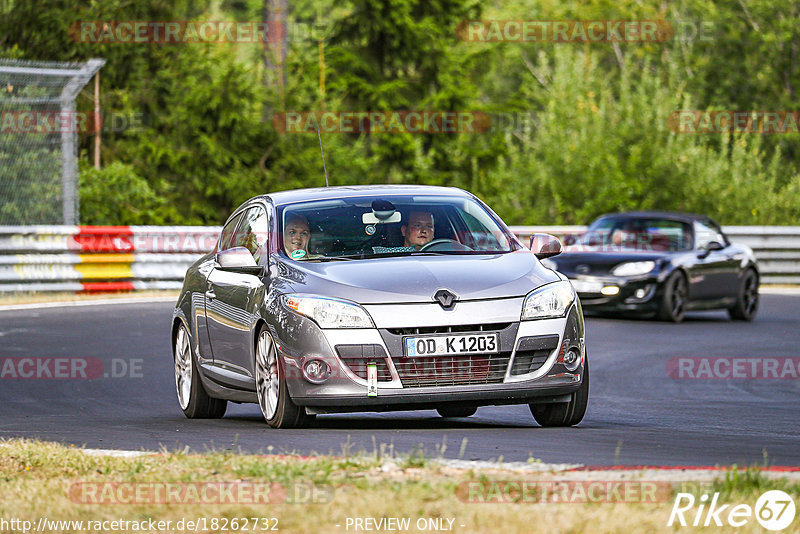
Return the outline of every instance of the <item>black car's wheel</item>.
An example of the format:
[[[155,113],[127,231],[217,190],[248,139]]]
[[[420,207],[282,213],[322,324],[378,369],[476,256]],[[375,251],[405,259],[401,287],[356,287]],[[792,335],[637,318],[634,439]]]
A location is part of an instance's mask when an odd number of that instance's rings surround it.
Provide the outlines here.
[[[255,373],[257,394],[262,414],[269,425],[274,428],[292,428],[304,425],[310,418],[306,415],[305,408],[295,405],[289,395],[283,370],[280,364],[274,344],[268,332],[265,327],[259,334],[256,345],[255,362]]]
[[[741,284],[738,291],[736,304],[728,309],[730,317],[735,320],[752,321],[757,312],[759,300],[758,287],[758,277],[754,270],[748,269],[744,274]]]
[[[664,291],[658,314],[658,318],[662,320],[678,323],[682,321],[684,317],[688,300],[688,284],[685,275],[680,271],[674,271],[667,280],[665,284]]]
[[[477,406],[467,405],[462,406],[441,406],[436,409],[440,416],[447,418],[460,417],[469,417],[475,414],[477,410]]]
[[[196,359],[193,354],[189,335],[186,328],[182,323],[175,336],[175,345],[174,356],[176,389],[180,406],[187,418],[221,418],[225,413],[227,406],[227,401],[210,397],[203,387],[197,368]]]
[[[530,410],[535,420],[543,427],[550,427],[571,426],[576,425],[581,422],[585,414],[588,402],[589,386],[589,379],[588,358],[584,362],[583,380],[578,390],[571,394],[570,401],[566,403],[536,404],[529,404]]]

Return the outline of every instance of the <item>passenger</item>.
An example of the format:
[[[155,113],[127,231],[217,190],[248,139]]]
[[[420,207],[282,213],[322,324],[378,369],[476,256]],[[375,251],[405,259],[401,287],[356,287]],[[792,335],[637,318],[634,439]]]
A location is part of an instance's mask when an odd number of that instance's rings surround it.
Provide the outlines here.
[[[287,216],[284,225],[284,247],[287,255],[294,259],[299,260],[307,259],[309,257],[308,252],[308,246],[311,236],[310,226],[307,219],[303,215],[291,214]]]
[[[409,215],[407,224],[401,226],[401,233],[404,238],[404,247],[412,247],[417,250],[421,249],[425,245],[431,242],[434,237],[434,218],[432,213],[423,211],[412,211]]]

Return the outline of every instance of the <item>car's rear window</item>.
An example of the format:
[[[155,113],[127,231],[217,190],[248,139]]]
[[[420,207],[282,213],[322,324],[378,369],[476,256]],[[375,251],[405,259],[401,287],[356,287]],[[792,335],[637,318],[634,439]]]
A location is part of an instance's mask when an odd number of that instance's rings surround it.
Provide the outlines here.
[[[297,203],[284,206],[279,212],[281,244],[284,253],[295,259],[311,260],[373,258],[394,255],[435,254],[477,254],[510,252],[516,248],[513,238],[481,204],[470,198],[441,196],[384,196],[345,198]]]

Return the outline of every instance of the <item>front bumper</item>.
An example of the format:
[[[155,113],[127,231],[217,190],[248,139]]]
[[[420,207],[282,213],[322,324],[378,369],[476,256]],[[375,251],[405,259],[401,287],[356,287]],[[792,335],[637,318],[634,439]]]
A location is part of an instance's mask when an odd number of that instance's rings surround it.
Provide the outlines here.
[[[631,279],[611,276],[600,277],[596,276],[568,275],[579,296],[582,305],[586,311],[601,312],[624,312],[657,313],[663,290],[662,285],[657,276],[640,277]]]
[[[284,363],[288,389],[293,401],[314,413],[366,410],[376,411],[427,408],[453,403],[466,403],[478,405],[564,402],[581,385],[585,355],[583,319],[579,300],[573,304],[564,318],[529,321],[518,321],[523,299],[503,299],[494,301],[459,303],[454,310],[443,311],[438,304],[367,306],[378,328],[372,329],[321,329],[311,320],[295,314],[289,316],[279,331],[273,332]],[[404,357],[402,339],[411,331],[420,336],[439,329],[450,329],[463,333],[464,324],[476,326],[474,333],[497,332],[499,341],[499,353],[485,359],[491,360],[492,383],[459,383],[435,374],[443,371],[434,365],[421,380],[410,380],[404,366],[416,364],[417,359]],[[350,358],[342,359],[342,347],[366,346],[364,359],[378,362],[381,367],[376,396],[369,396],[366,375]],[[330,374],[323,383],[312,383],[302,370],[309,360],[320,360],[330,368]],[[583,359],[577,369],[570,371],[563,364],[563,354],[571,347],[577,347]],[[462,365],[458,356],[449,356],[448,364]],[[537,340],[544,340],[546,344],[536,347]]]

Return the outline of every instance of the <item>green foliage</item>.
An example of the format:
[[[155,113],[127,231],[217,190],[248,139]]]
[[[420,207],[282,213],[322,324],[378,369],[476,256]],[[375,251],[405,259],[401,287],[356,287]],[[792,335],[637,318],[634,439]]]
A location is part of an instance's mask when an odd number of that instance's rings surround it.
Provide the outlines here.
[[[606,211],[654,208],[706,212],[725,224],[800,224],[800,182],[797,135],[679,134],[667,127],[669,114],[682,109],[794,110],[800,102],[800,9],[779,0],[759,2],[681,0],[667,4],[656,0],[586,1],[525,0],[500,3],[476,0],[290,0],[290,23],[317,24],[317,35],[290,32],[285,87],[281,90],[263,64],[267,49],[259,44],[105,44],[74,42],[69,26],[80,20],[261,20],[267,0],[146,0],[31,0],[11,3],[0,21],[0,55],[49,60],[108,59],[101,76],[104,111],[145,116],[143,127],[103,134],[103,172],[81,166],[82,222],[217,224],[240,202],[260,192],[324,185],[317,135],[277,133],[270,118],[283,110],[431,110],[488,112],[496,121],[481,134],[322,134],[331,184],[420,183],[465,187],[484,199],[510,224],[586,223]],[[565,19],[668,20],[676,31],[674,38],[664,43],[477,43],[460,41],[456,30],[462,21],[479,19],[552,20]],[[10,184],[34,183],[26,174],[47,162],[31,152],[31,171],[2,170]],[[4,216],[37,209],[3,201]],[[511,126],[496,123],[501,113],[518,120]],[[82,154],[89,152],[93,138],[81,135]],[[78,109],[90,112],[92,99],[81,96]]]
[[[137,174],[132,166],[117,161],[100,170],[83,164],[80,173],[80,201],[83,224],[98,225],[133,225],[162,224],[164,220],[164,202],[151,188],[147,181]]]

